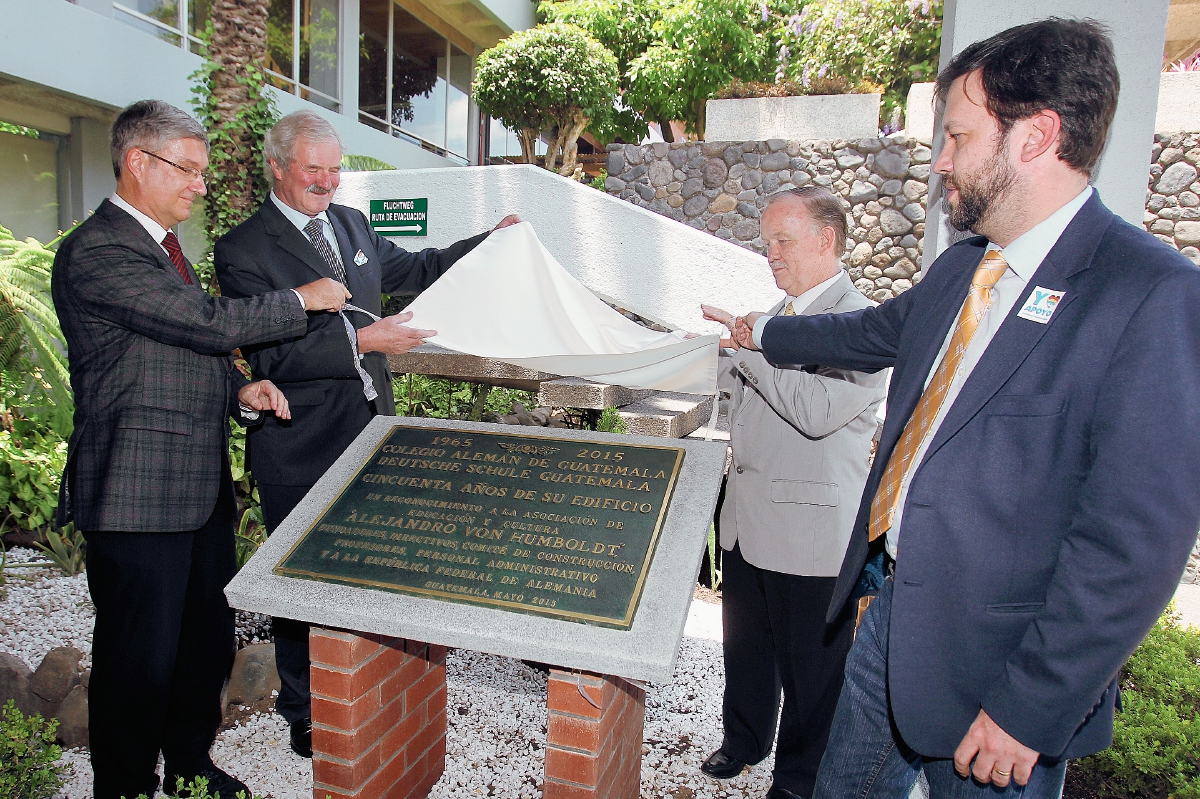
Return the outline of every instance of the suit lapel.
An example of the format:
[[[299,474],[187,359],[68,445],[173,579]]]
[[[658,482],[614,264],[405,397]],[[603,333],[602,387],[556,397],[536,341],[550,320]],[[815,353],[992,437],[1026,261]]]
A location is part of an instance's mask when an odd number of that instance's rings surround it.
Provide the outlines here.
[[[276,239],[279,246],[314,271],[320,277],[326,277],[337,280],[336,276],[305,235],[292,224],[274,204],[273,200],[268,197],[261,207],[259,212],[262,216],[265,232]]]
[[[342,262],[347,278],[348,288],[354,297],[364,297],[370,293],[368,287],[360,278],[359,267],[354,258],[357,252],[349,236],[349,232],[338,218],[331,212],[327,210],[327,215],[339,246]]]
[[[894,423],[885,425],[884,435],[880,443],[880,453],[889,456],[924,391],[925,382],[930,373],[947,334],[956,320],[965,299],[975,269],[982,257],[987,240],[980,238],[976,246],[962,246],[943,255],[943,259],[954,258],[937,267],[949,271],[946,287],[934,294],[929,310],[918,323],[914,336],[913,361],[904,365],[902,380],[894,374],[889,390],[887,420]]]
[[[140,222],[127,212],[106,198],[97,209],[96,213],[107,219],[114,227],[124,230],[130,241],[140,242],[144,251],[154,257],[158,266],[183,282],[178,270],[168,256],[160,243],[155,240]],[[199,279],[191,263],[184,258],[193,286],[200,287]]]
[[[1033,275],[963,385],[961,390],[945,417],[928,449],[926,460],[979,412],[1009,379],[1051,327],[1066,315],[1065,311],[1079,296],[1079,291],[1072,291],[1072,278],[1090,266],[1101,238],[1114,218],[1094,193],[1068,226]],[[1029,292],[1036,286],[1065,291],[1065,295],[1045,324],[1022,319],[1017,316]]]
[[[848,292],[857,290],[854,286],[846,272],[842,269],[838,279],[824,291],[807,306],[799,311],[799,315],[813,315],[831,312],[834,308]]]

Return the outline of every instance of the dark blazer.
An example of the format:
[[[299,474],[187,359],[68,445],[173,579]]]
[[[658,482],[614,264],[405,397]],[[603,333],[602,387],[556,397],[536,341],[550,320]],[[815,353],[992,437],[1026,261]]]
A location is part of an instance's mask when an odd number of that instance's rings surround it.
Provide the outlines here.
[[[1200,526],[1200,401],[1200,271],[1176,251],[1117,218],[1093,194],[1063,233],[969,376],[911,479],[899,538],[888,659],[890,703],[903,740],[925,756],[950,757],[982,707],[1004,730],[1049,757],[1081,757],[1109,746],[1119,669],[1171,599]],[[775,318],[764,327],[763,348],[770,360],[864,370],[893,367],[886,422],[830,610],[831,617],[847,600],[868,556],[868,512],[885,466],[920,396],[942,342],[959,310],[987,242],[975,237],[947,249],[917,286],[876,308],[840,315]],[[1034,286],[1066,292],[1046,325],[1017,317]]]
[[[60,493],[59,524],[72,520],[83,531],[167,532],[195,530],[205,524],[215,505],[228,443],[227,417],[238,412],[236,393],[247,381],[234,368],[230,352],[239,345],[304,333],[306,320],[299,301],[290,290],[243,300],[213,297],[202,290],[193,270],[191,285],[186,285],[159,245],[133,217],[107,200],[59,246],[52,273],[52,295],[68,347],[71,379],[76,405],[67,467]]]
[[[293,417],[288,423],[270,417],[248,434],[247,462],[256,479],[269,484],[303,486],[315,484],[376,413],[392,415],[395,409],[387,357],[381,352],[368,353],[361,359],[379,395],[373,403],[366,401],[343,321],[337,314],[310,314],[307,330],[243,349],[255,377],[274,381],[287,396]],[[336,277],[312,244],[268,198],[252,217],[216,242],[214,254],[217,275],[223,294],[232,297],[248,297],[265,292],[297,287],[320,277]],[[415,294],[427,287],[486,237],[486,233],[459,242],[447,248],[408,252],[372,231],[362,213],[346,206],[331,205],[326,213],[334,230],[352,298],[349,302],[377,315],[381,314],[381,294]],[[362,313],[346,312],[356,329],[373,322]],[[361,265],[354,263],[358,252],[367,258]]]

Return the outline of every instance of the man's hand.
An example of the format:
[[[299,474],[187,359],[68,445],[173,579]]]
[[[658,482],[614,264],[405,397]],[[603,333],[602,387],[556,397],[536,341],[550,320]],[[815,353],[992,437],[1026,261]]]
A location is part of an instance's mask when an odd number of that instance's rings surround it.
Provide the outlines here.
[[[1026,785],[1039,756],[1037,752],[1023,745],[997,725],[982,708],[955,753],[954,762],[956,773],[965,778],[972,774],[979,783],[992,783],[1000,788],[1008,787],[1010,779],[1022,786]]]
[[[404,312],[396,315],[385,317],[379,321],[357,331],[358,345],[360,353],[373,352],[381,352],[387,354],[396,354],[406,352],[423,343],[426,338],[436,335],[437,331],[405,327],[404,323],[412,318],[412,312]]]
[[[734,316],[723,310],[712,306],[701,304],[701,310],[704,319],[717,322],[726,326],[730,331],[730,337],[722,337],[719,343],[721,347],[735,349],[739,348],[737,343],[732,337],[733,330]]]
[[[491,232],[494,232],[503,228],[520,223],[522,221],[518,214],[510,214],[505,217],[493,228]]]
[[[333,311],[339,311],[352,296],[343,284],[331,278],[322,278],[294,289],[303,297],[306,312]]]
[[[258,411],[272,411],[278,419],[286,420],[291,418],[289,404],[283,392],[269,380],[261,380],[248,383],[238,391],[238,399],[240,404],[248,408]]]
[[[753,312],[743,317],[736,317],[731,331],[738,347],[756,351],[760,349],[753,341],[753,330],[757,320],[766,314],[759,312]]]

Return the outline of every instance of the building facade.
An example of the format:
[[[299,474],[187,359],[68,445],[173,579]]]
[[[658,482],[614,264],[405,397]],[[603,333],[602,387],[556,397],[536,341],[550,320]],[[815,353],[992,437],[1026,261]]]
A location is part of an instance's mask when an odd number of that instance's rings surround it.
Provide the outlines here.
[[[190,110],[194,72],[201,67],[202,38],[209,20],[210,0],[0,0],[0,16],[7,22],[0,31],[0,223],[20,238],[32,236],[44,242],[92,210],[115,188],[108,148],[108,126],[122,107],[141,98],[157,98]],[[337,126],[350,153],[372,156],[400,168],[440,167],[483,163],[487,157],[519,153],[514,136],[482,115],[469,97],[475,57],[513,31],[534,25],[534,4],[527,0],[269,0],[267,76],[281,113],[307,108],[322,114]],[[181,230],[188,256],[202,255],[205,244],[199,220]]]

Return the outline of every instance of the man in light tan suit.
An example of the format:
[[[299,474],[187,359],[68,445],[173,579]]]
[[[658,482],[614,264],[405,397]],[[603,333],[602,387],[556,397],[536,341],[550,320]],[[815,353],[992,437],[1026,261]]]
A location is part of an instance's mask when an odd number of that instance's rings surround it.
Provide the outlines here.
[[[849,611],[828,625],[825,616],[869,471],[870,444],[877,427],[876,412],[886,393],[886,372],[871,374],[812,367],[773,367],[759,351],[722,351],[717,383],[728,395],[733,462],[728,474],[720,520],[720,539],[723,550],[723,616],[726,683],[723,706],[724,742],[700,768],[715,778],[729,778],[769,755],[779,719],[773,782],[767,799],[810,798],[843,681],[843,665],[854,634]],[[768,243],[768,260],[778,286],[788,294],[771,313],[801,315],[846,312],[872,305],[854,286],[838,260],[845,250],[847,223],[840,201],[824,188],[806,187],[772,195],[761,219],[762,238]],[[729,313],[704,306],[705,318],[731,324]]]

